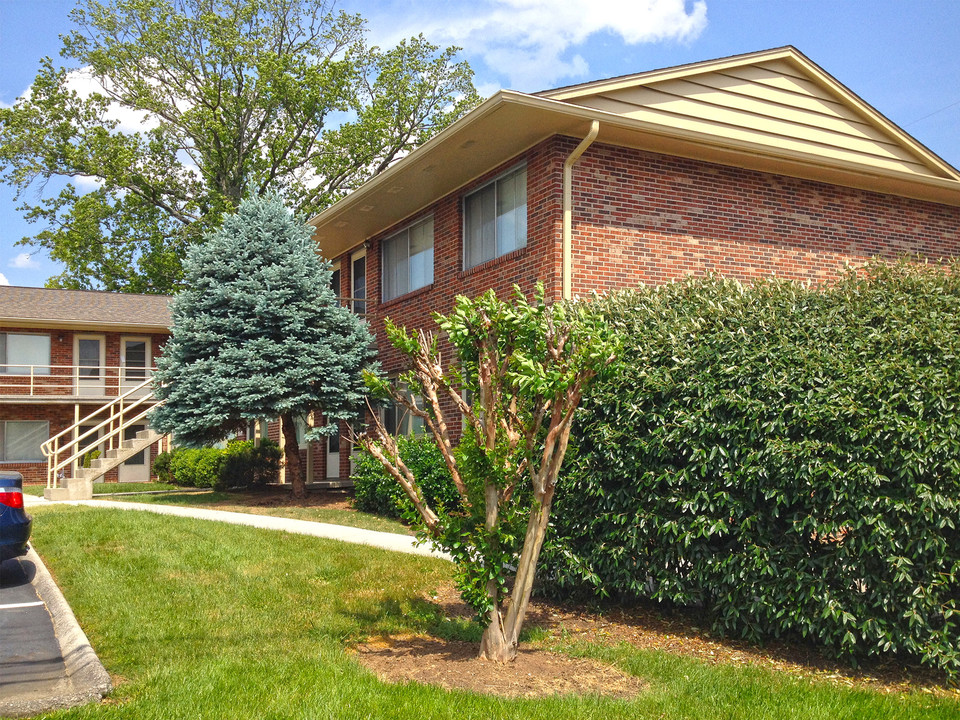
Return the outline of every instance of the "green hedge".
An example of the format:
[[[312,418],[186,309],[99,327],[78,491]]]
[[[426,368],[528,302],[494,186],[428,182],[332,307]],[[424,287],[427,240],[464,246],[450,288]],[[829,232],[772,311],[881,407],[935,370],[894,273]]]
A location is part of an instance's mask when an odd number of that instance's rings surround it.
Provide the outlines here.
[[[159,454],[154,461],[153,471],[161,482],[168,482],[187,487],[210,488],[220,489],[261,485],[278,480],[281,455],[278,444],[264,439],[257,448],[252,441],[233,440],[228,443],[226,448],[177,448],[172,451]]]
[[[955,674],[960,669],[960,269],[877,266],[862,277],[850,275],[827,291],[776,281],[746,287],[717,277],[622,293],[597,301],[597,307],[622,333],[627,347],[610,379],[595,385],[585,399],[577,430],[579,448],[569,477],[561,481],[555,506],[552,546],[545,549],[546,574],[560,591],[584,590],[620,598],[646,598],[705,610],[717,631],[752,639],[799,635],[848,658],[902,652]]]
[[[356,456],[353,476],[354,486],[354,504],[357,509],[390,517],[412,520],[416,515],[415,509],[398,482],[386,473],[382,465],[368,453],[363,452]],[[458,502],[458,495],[440,452],[430,435],[398,438],[398,446],[402,457],[417,479],[428,503],[435,508],[440,505],[455,507]]]

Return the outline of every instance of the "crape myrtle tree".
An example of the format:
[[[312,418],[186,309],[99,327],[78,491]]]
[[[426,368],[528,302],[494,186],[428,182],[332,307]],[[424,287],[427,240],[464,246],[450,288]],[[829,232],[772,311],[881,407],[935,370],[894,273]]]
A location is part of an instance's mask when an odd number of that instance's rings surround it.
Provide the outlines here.
[[[217,442],[227,437],[246,421],[279,416],[285,444],[284,465],[295,496],[304,497],[305,485],[301,474],[296,422],[322,414],[327,424],[308,428],[306,440],[316,440],[338,430],[337,421],[353,421],[364,404],[365,388],[361,370],[373,367],[373,341],[364,321],[339,304],[330,285],[330,268],[316,253],[311,230],[301,218],[289,212],[277,195],[243,199],[236,213],[225,218],[221,228],[211,233],[205,242],[190,247],[184,264],[186,288],[174,298],[172,333],[159,360],[153,388],[163,402],[150,415],[151,426],[162,432],[172,432],[178,443],[193,446]]]
[[[452,555],[457,565],[457,587],[485,626],[479,656],[502,663],[516,658],[519,635],[530,599],[538,558],[546,534],[557,481],[570,437],[571,425],[585,387],[614,358],[615,342],[610,332],[576,303],[545,304],[541,285],[532,304],[516,289],[514,302],[501,302],[491,290],[474,300],[459,296],[451,314],[434,318],[455,352],[455,362],[446,365],[437,335],[422,330],[412,333],[387,321],[387,336],[408,358],[412,368],[394,383],[372,372],[364,373],[372,396],[399,404],[421,420],[436,441],[460,499],[455,507],[431,507],[398,449],[396,438],[387,432],[377,413],[359,442],[403,488],[418,513],[423,534]],[[454,417],[463,422],[463,439],[456,448],[450,425]],[[508,568],[516,568],[511,588]]]
[[[331,0],[81,0],[71,14],[75,29],[63,37],[63,67],[45,58],[31,87],[11,108],[0,108],[0,179],[15,188],[25,217],[39,231],[21,242],[43,249],[66,266],[64,272],[47,283],[61,287],[168,293],[179,287],[184,249],[214,230],[245,194],[277,190],[291,207],[308,216],[318,212],[450,124],[479,101],[468,64],[456,61],[456,48],[439,49],[420,35],[386,50],[366,44],[364,19],[336,10]]]

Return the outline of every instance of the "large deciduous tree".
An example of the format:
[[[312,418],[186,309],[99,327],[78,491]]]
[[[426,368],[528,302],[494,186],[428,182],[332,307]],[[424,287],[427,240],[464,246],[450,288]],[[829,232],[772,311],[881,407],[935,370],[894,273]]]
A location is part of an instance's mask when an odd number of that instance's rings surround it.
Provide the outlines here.
[[[186,288],[174,298],[172,334],[159,361],[154,383],[156,396],[165,402],[151,413],[150,425],[163,432],[172,432],[179,444],[200,445],[222,440],[246,421],[279,416],[285,443],[284,464],[295,495],[302,498],[306,488],[301,474],[296,422],[323,414],[325,426],[308,428],[306,440],[317,439],[338,430],[337,421],[353,421],[364,405],[365,389],[361,370],[372,367],[374,353],[372,337],[361,319],[339,304],[330,285],[331,273],[326,263],[317,256],[308,225],[287,210],[278,196],[270,195],[242,200],[238,210],[202,243],[190,247],[185,263]]]
[[[83,0],[71,15],[77,28],[63,38],[64,68],[45,58],[31,89],[10,108],[0,110],[0,163],[5,169],[1,179],[16,188],[26,219],[39,225],[37,234],[22,241],[45,250],[67,268],[50,282],[57,286],[144,292],[169,292],[178,285],[184,248],[206,236],[247,192],[262,193],[273,187],[302,214],[314,214],[452,122],[478,101],[468,65],[455,61],[455,47],[442,50],[417,36],[386,50],[367,45],[363,18],[336,11],[328,0]]]
[[[437,336],[421,330],[413,334],[387,321],[388,337],[409,359],[412,368],[394,383],[367,371],[367,383],[373,394],[401,405],[421,419],[437,443],[460,498],[457,507],[431,508],[413,473],[402,458],[397,443],[374,412],[372,426],[358,440],[401,485],[421,517],[425,534],[455,558],[458,588],[485,625],[479,656],[499,662],[514,660],[532,589],[537,563],[547,529],[558,476],[569,441],[572,421],[586,385],[612,360],[616,345],[610,333],[577,304],[545,304],[541,285],[536,302],[530,304],[518,290],[513,304],[499,300],[491,290],[475,300],[460,296],[451,315],[435,317],[455,352],[457,360],[446,367]],[[451,430],[454,417],[464,423],[463,442],[456,448]],[[508,574],[511,567],[516,569],[511,589]]]

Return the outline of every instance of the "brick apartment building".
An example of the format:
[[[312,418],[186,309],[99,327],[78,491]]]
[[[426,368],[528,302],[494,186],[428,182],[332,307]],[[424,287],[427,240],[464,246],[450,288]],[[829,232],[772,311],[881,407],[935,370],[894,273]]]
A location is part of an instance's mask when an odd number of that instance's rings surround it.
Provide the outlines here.
[[[0,468],[22,472],[27,483],[46,483],[47,463],[40,446],[100,407],[147,380],[170,330],[169,297],[86,291],[0,286]],[[107,474],[106,479],[137,482],[150,480],[150,460],[157,452],[156,443]],[[99,437],[108,434],[109,427],[98,428],[80,426],[73,434],[90,430]],[[145,429],[145,422],[126,429],[127,436]],[[140,392],[132,391],[131,404]],[[68,476],[75,468],[63,468]]]
[[[745,280],[771,275],[815,282],[828,282],[845,264],[860,265],[872,257],[920,255],[935,261],[960,256],[960,173],[889,121],[794,48],[788,47],[562,88],[533,95],[504,90],[344,199],[311,220],[321,252],[334,263],[334,289],[370,321],[386,373],[403,371],[403,359],[387,344],[382,327],[385,316],[407,327],[432,327],[431,313],[449,311],[456,294],[476,295],[491,287],[504,297],[516,283],[527,294],[541,280],[550,300],[715,272]],[[10,287],[0,289],[0,461],[33,481],[45,480],[46,464],[38,456],[40,444],[147,375],[169,331],[168,298]],[[302,450],[312,480],[344,481],[350,476],[350,449],[340,437]],[[145,457],[111,472],[108,478],[143,479]],[[403,417],[392,418],[399,433],[410,429]]]
[[[813,282],[829,281],[845,264],[860,265],[875,256],[891,259],[918,254],[935,261],[960,256],[960,173],[880,114],[794,48],[788,47],[557,89],[533,95],[503,91],[311,221],[321,252],[334,262],[336,286],[371,323],[387,373],[402,371],[402,358],[388,346],[382,329],[385,316],[407,327],[432,327],[431,313],[448,311],[456,294],[476,295],[491,287],[503,296],[517,283],[528,294],[540,280],[552,300],[714,272],[745,280],[771,275]],[[349,476],[349,457],[334,443],[313,460],[319,477]]]

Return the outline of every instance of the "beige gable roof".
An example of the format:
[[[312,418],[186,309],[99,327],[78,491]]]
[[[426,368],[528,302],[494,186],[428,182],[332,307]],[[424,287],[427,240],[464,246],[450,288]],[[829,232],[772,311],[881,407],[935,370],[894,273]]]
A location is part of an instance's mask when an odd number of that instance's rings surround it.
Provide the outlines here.
[[[319,249],[331,259],[391,226],[416,215],[433,202],[554,134],[583,139],[596,121],[600,128],[595,142],[635,148],[960,207],[960,173],[899,128],[792,47],[788,47],[556,89],[534,95],[502,90],[363,186],[311,219]]]
[[[778,49],[541,92],[539,96],[608,112],[653,125],[710,137],[711,142],[725,141],[808,157],[812,161],[863,165],[867,170],[892,171],[920,176],[960,180],[960,173],[889,121],[793,47]]]
[[[0,286],[0,324],[7,326],[60,327],[75,327],[89,329],[117,330],[132,329],[163,331],[169,328],[171,321],[169,306],[170,296],[129,294],[95,291],[84,291],[26,287]]]

